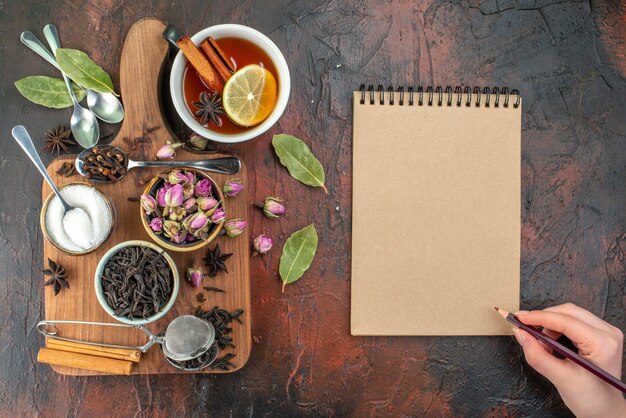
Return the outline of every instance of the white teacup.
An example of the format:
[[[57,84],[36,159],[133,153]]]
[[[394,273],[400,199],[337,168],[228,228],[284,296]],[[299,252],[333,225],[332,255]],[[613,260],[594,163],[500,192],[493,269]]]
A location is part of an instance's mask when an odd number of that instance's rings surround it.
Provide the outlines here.
[[[278,74],[278,94],[275,107],[268,117],[261,123],[240,133],[232,134],[221,133],[208,129],[200,124],[186,105],[183,88],[183,77],[187,61],[182,52],[178,52],[173,64],[170,77],[170,90],[172,99],[177,112],[187,126],[200,135],[215,141],[225,143],[236,143],[246,141],[254,138],[265,132],[276,123],[286,108],[290,92],[290,75],[286,60],[278,48],[267,36],[256,30],[246,26],[235,24],[222,24],[205,28],[191,37],[192,41],[197,45],[210,36],[216,39],[227,37],[234,37],[243,39],[253,43],[265,51],[273,62]]]

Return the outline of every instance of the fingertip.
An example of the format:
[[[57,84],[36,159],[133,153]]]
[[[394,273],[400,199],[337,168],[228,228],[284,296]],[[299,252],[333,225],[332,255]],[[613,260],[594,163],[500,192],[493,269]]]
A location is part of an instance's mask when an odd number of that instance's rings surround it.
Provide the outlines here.
[[[519,330],[519,332],[523,337],[523,343],[522,347],[526,361],[532,368],[552,381],[562,372],[562,366],[561,361],[548,352],[540,342],[523,330]]]

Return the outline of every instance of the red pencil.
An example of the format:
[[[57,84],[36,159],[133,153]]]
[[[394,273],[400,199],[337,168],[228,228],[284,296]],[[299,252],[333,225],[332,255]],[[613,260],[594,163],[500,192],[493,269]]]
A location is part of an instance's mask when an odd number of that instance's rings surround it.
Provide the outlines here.
[[[626,393],[626,384],[604,370],[582,357],[578,354],[540,331],[523,323],[513,314],[496,307],[494,309],[508,321],[515,326],[527,332],[537,339],[562,355],[595,375],[606,382],[625,393]]]

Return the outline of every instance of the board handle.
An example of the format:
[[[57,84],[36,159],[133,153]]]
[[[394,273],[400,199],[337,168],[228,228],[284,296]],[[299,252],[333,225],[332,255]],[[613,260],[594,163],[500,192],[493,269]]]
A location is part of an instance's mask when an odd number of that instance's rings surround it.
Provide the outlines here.
[[[166,142],[170,133],[165,124],[160,105],[161,82],[162,68],[168,53],[168,43],[161,35],[166,25],[162,21],[152,18],[145,18],[135,23],[128,31],[123,46],[120,65],[120,89],[126,111],[126,115],[119,132],[114,141],[115,145],[124,147],[123,138],[144,137],[146,128],[153,131],[155,138],[151,137],[152,141]],[[145,143],[147,153],[152,152],[150,143]]]

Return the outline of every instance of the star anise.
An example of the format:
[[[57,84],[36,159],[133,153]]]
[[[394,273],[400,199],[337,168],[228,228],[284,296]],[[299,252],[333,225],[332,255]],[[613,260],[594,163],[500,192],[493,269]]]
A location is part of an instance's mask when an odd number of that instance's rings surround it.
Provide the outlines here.
[[[67,280],[67,273],[65,269],[62,265],[56,263],[48,258],[48,263],[49,269],[43,270],[43,275],[52,277],[44,283],[44,286],[52,285],[54,290],[55,296],[59,293],[62,288],[70,288],[69,284]]]
[[[71,130],[67,129],[63,126],[59,126],[59,127],[48,130],[45,139],[44,137],[45,145],[42,151],[48,151],[53,154],[60,155],[62,150],[66,153],[69,153],[68,146],[75,145],[75,142],[70,138]]]
[[[207,255],[204,259],[205,264],[209,269],[208,273],[209,277],[216,277],[219,272],[222,271],[228,273],[228,270],[225,264],[225,260],[232,256],[232,253],[226,253],[222,254],[218,243],[213,250],[209,249]]]
[[[201,124],[206,125],[210,122],[217,126],[222,126],[222,118],[218,115],[223,115],[225,113],[222,106],[222,100],[219,94],[215,93],[210,95],[207,91],[202,91],[199,96],[199,101],[195,101],[191,104],[199,110],[194,113],[195,117],[201,118]]]

